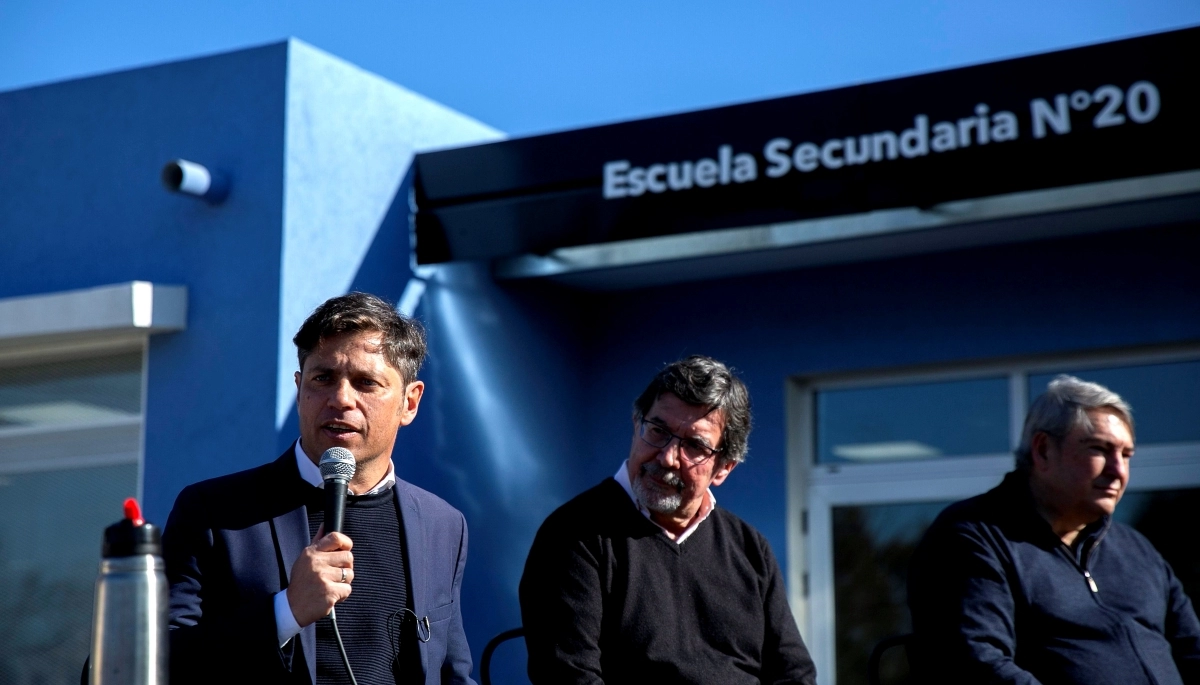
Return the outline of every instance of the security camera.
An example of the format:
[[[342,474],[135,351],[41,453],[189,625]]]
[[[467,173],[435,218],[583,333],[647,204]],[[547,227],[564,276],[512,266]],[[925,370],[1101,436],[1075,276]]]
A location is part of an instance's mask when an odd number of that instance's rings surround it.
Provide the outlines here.
[[[217,204],[224,200],[228,194],[229,186],[228,180],[224,175],[211,171],[203,165],[183,159],[176,159],[167,163],[163,168],[161,176],[164,186],[169,190],[198,197],[211,204]]]

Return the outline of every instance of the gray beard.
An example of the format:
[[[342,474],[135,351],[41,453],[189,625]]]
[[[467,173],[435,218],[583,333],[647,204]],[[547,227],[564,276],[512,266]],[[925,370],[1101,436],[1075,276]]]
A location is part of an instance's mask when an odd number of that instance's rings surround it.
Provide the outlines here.
[[[674,514],[682,505],[682,482],[677,472],[664,468],[656,462],[652,461],[643,465],[642,471],[631,485],[637,499],[642,506],[652,512],[664,514]],[[680,488],[669,492],[662,491],[654,484],[650,484],[647,479],[647,475],[659,475],[671,485]]]

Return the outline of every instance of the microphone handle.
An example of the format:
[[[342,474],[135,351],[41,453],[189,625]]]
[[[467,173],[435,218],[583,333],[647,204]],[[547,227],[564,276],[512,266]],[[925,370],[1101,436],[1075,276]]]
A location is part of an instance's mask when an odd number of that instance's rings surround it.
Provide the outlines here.
[[[342,531],[345,503],[348,481],[336,478],[325,481],[324,486],[325,495],[324,530],[326,534]]]

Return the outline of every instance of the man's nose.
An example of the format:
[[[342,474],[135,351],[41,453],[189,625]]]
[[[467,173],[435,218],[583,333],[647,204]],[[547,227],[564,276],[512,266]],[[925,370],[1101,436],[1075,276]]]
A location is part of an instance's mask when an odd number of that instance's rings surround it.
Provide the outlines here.
[[[1128,479],[1129,463],[1120,450],[1114,450],[1106,455],[1106,460],[1104,472],[1108,476],[1126,481]]]
[[[337,383],[334,387],[329,399],[329,405],[335,407],[344,408],[353,406],[354,391],[350,382],[347,380]]]
[[[663,465],[669,467],[677,467],[679,462],[679,453],[681,446],[677,438],[672,437],[668,443],[664,447],[660,448],[657,457],[658,461]]]

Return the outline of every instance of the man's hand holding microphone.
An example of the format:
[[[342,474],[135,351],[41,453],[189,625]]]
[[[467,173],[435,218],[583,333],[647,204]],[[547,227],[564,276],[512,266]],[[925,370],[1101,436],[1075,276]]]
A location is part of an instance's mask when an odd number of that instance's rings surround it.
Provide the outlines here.
[[[347,487],[354,474],[356,465],[352,452],[343,448],[335,447],[325,451],[320,460],[319,465],[324,482],[325,498],[324,522],[317,532],[311,544],[303,550],[293,566],[287,593],[288,602],[297,623],[303,628],[330,614],[336,604],[346,599],[352,592],[353,570],[352,540],[341,532]]]

